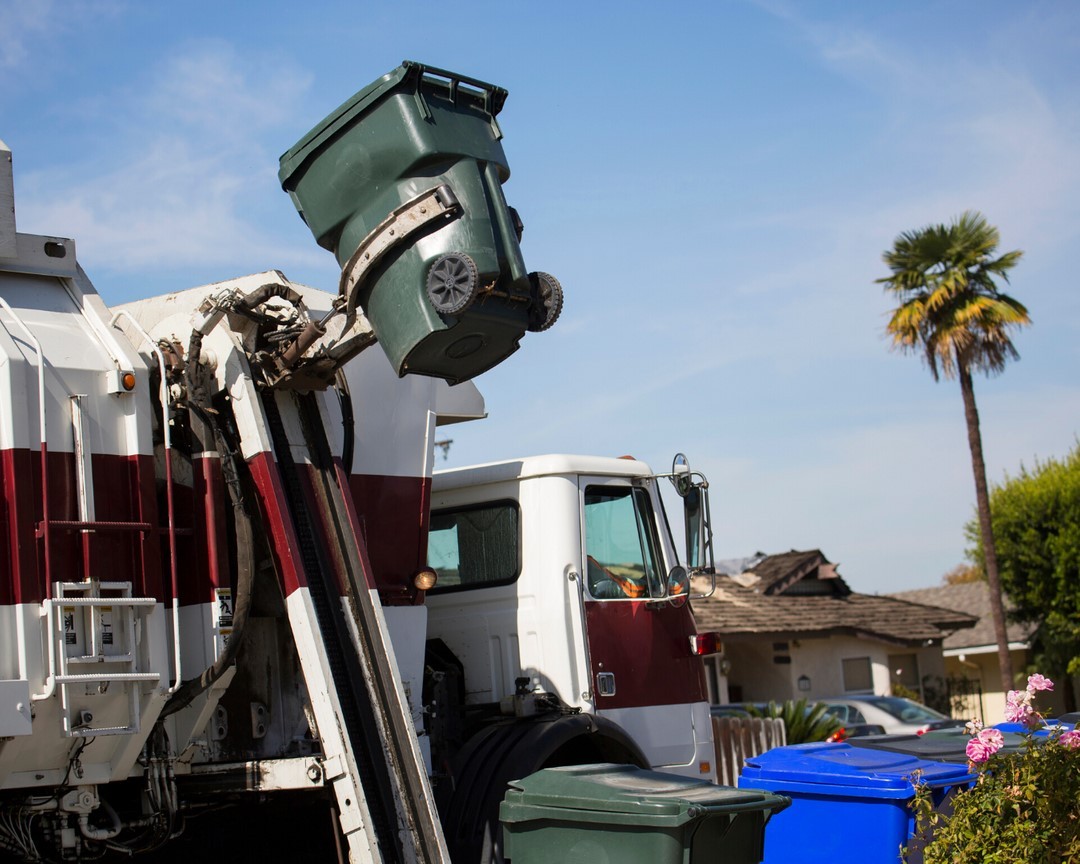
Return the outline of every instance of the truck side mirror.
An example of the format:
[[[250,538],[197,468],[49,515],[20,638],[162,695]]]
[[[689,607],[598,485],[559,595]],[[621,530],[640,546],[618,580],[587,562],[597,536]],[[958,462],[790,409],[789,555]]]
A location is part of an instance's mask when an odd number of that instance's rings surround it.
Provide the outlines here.
[[[712,583],[708,593],[693,596],[709,597],[716,591],[716,574],[714,562],[711,517],[709,498],[709,483],[703,474],[693,471],[686,456],[678,452],[673,459],[671,472],[665,475],[671,482],[679,496],[683,499],[685,535],[686,570],[697,575],[710,576]]]
[[[705,513],[702,504],[702,492],[700,487],[693,486],[689,489],[683,498],[686,542],[686,556],[687,566],[692,570],[699,569],[705,565],[703,550],[703,540],[705,528]]]
[[[684,605],[690,593],[690,581],[687,569],[677,564],[668,574],[666,595],[671,605],[677,607]]]
[[[692,475],[690,469],[687,457],[681,453],[677,453],[673,459],[672,470],[670,477],[672,483],[680,497],[685,497],[693,487]]]

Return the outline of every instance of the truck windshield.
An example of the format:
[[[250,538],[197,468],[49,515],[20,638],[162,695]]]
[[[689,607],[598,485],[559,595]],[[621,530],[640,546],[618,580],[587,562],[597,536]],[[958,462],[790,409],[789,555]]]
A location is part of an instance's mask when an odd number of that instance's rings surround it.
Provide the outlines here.
[[[663,595],[663,584],[653,510],[647,490],[635,487],[587,486],[584,503],[588,585],[591,596],[598,599],[642,598]]]

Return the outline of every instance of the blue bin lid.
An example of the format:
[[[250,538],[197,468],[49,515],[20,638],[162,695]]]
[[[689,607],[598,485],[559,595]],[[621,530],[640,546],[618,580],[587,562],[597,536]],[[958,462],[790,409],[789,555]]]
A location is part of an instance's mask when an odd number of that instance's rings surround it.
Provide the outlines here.
[[[912,778],[917,772],[922,781],[933,787],[953,785],[974,779],[966,765],[948,764],[920,759],[908,754],[870,749],[839,743],[815,743],[776,748],[747,760],[739,780],[740,788],[754,788],[756,783],[764,783],[769,790],[783,791],[794,786],[806,791],[857,795],[861,797],[907,797],[913,793]]]
[[[1045,737],[1056,731],[1064,732],[1075,729],[1075,723],[1053,719],[1046,719],[1034,732],[1035,737]],[[1026,734],[1030,731],[1025,724],[1012,722],[1000,722],[993,727],[1004,733]]]

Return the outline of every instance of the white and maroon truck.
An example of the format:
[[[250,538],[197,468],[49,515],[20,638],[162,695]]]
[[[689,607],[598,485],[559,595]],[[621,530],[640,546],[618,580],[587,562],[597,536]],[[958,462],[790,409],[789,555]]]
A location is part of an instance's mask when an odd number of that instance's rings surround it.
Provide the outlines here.
[[[182,838],[185,821],[238,800],[292,795],[326,803],[341,860],[356,862],[483,862],[502,859],[496,809],[509,781],[549,766],[618,761],[713,780],[713,746],[701,656],[716,644],[695,634],[688,574],[712,569],[707,484],[680,459],[662,476],[636,460],[548,455],[433,473],[436,426],[485,417],[484,400],[469,379],[513,351],[524,331],[546,329],[557,315],[562,289],[546,274],[522,274],[511,222],[477,215],[466,177],[425,169],[380,223],[366,224],[354,249],[334,250],[345,262],[338,294],[303,287],[272,271],[108,308],[81,269],[71,239],[16,233],[10,151],[0,146],[0,857],[76,861],[170,848]],[[495,88],[411,63],[362,92],[381,107],[406,93],[440,123],[476,112],[497,135]],[[427,331],[395,332],[393,304],[372,295],[383,281],[406,281],[412,255],[426,276]],[[673,541],[659,486],[671,481],[682,498],[686,545]],[[438,248],[441,232],[470,219],[471,252]],[[482,264],[486,241],[496,266]],[[309,226],[319,218],[304,201]]]

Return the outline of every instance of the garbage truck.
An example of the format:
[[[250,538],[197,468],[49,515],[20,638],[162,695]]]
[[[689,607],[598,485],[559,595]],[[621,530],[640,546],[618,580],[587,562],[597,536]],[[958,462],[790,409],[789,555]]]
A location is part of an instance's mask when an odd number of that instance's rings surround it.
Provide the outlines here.
[[[439,426],[486,417],[484,400],[472,379],[514,354],[524,336],[555,324],[564,295],[554,276],[524,270],[521,219],[502,194],[509,172],[496,119],[507,91],[480,81],[408,61],[340,106],[281,158],[280,180],[314,237],[342,266],[336,292],[299,285],[273,270],[109,307],[80,267],[73,239],[17,233],[11,151],[0,144],[0,810],[0,855],[12,860],[86,861],[169,849],[193,818],[249,797],[297,796],[326,803],[341,861],[486,863],[503,859],[497,809],[510,782],[551,766],[618,763],[715,780],[702,655],[720,650],[715,638],[695,632],[690,576],[713,572],[708,482],[680,456],[660,475],[636,459],[546,455],[433,471]],[[679,539],[671,529],[661,488],[681,506]]]

